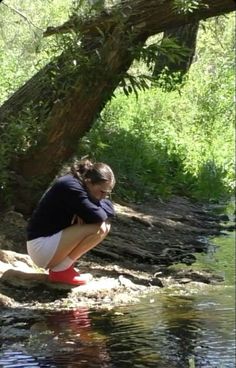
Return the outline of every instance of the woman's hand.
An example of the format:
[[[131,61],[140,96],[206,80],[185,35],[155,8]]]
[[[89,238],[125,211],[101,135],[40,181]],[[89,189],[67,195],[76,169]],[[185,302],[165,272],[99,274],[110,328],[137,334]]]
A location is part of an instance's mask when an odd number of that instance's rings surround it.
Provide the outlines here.
[[[84,224],[84,223],[83,219],[78,216],[76,216],[77,218],[77,224],[80,225]]]
[[[84,224],[84,223],[83,219],[76,215],[74,215],[71,223],[73,226],[75,224],[80,225]]]

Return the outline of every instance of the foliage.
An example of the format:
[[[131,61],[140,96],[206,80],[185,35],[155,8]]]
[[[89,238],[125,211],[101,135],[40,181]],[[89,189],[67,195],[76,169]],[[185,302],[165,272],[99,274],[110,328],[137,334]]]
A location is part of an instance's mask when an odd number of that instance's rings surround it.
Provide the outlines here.
[[[55,54],[60,52],[55,38],[45,40],[42,36],[44,30],[49,26],[57,25],[67,20],[72,0],[49,0],[47,8],[43,1],[17,0],[8,1],[6,0],[1,4],[0,21],[0,46],[1,50],[0,59],[1,68],[0,81],[0,104],[4,102],[8,97],[38,70],[44,66]]]
[[[173,6],[176,12],[180,13],[184,13],[185,14],[190,13],[202,6],[204,6],[201,0],[175,0],[173,1],[174,5],[175,6]]]
[[[118,178],[117,195],[135,199],[149,195],[164,196],[175,193],[191,196],[198,199],[213,200],[230,195],[234,188],[234,106],[233,102],[234,82],[233,31],[233,17],[207,21],[200,33],[198,43],[198,52],[187,81],[180,94],[177,90],[167,94],[156,87],[138,94],[138,100],[133,93],[127,97],[117,90],[117,97],[105,108],[101,120],[97,122],[96,127],[82,140],[79,150],[79,155],[88,154],[93,156],[98,160],[105,160],[111,164]],[[221,45],[217,38],[220,26]]]
[[[118,181],[117,194],[128,199],[136,199],[150,195],[167,196],[174,192],[204,199],[214,199],[227,194],[233,189],[234,165],[233,123],[234,119],[233,96],[234,81],[233,32],[233,16],[217,18],[203,23],[198,42],[196,59],[188,78],[181,90],[165,93],[171,89],[176,80],[163,78],[162,89],[155,87],[148,89],[153,81],[151,71],[157,52],[166,54],[176,62],[185,54],[185,50],[178,48],[172,41],[161,47],[159,42],[148,42],[144,48],[130,50],[136,55],[136,61],[129,72],[123,76],[123,84],[116,90],[116,97],[104,110],[101,117],[88,135],[83,138],[78,151],[79,155],[90,154],[97,160],[104,160],[114,168]],[[49,25],[58,25],[67,19],[70,4],[74,4],[73,12],[80,11],[83,16],[100,10],[105,1],[91,2],[89,7],[85,1],[61,0],[50,0],[46,8],[42,2],[32,2],[28,0],[15,0],[8,4],[27,15],[28,21],[10,8],[1,6],[0,23],[0,46],[3,51],[0,56],[1,67],[0,84],[0,102],[4,102],[15,90],[54,57],[67,47],[71,47],[71,58],[67,61],[71,69],[62,70],[58,85],[54,86],[58,94],[68,85],[75,72],[78,64],[84,66],[84,74],[88,65],[85,55],[77,55],[78,61],[73,58],[80,35],[66,35],[60,38],[42,39],[42,32]],[[33,107],[25,105],[23,117],[5,127],[0,148],[0,172],[1,186],[7,185],[9,157],[25,150],[36,143],[37,133],[42,128],[39,121],[40,117],[47,105]],[[175,0],[176,9],[186,12],[190,12],[199,6],[199,1],[191,1]],[[91,62],[98,64],[99,56],[95,52]]]
[[[0,6],[1,10],[0,15],[0,46],[1,50],[0,57],[1,70],[0,77],[0,104],[4,102],[16,90],[35,73],[51,60],[52,57],[60,53],[62,45],[59,45],[56,38],[48,40],[42,39],[42,34],[48,25],[56,25],[61,23],[67,19],[72,0],[50,0],[46,8],[44,2],[33,2],[29,0],[15,0],[9,1],[5,0]],[[26,151],[29,146],[36,143],[37,132],[41,130],[41,126],[39,120],[47,106],[39,102],[38,106],[25,105],[20,117],[11,124],[5,124],[1,132],[0,157],[0,175],[1,189],[6,188],[9,178],[8,168],[10,157],[17,156],[17,153]],[[37,114],[39,109],[41,114]]]
[[[161,76],[155,77],[153,74],[153,70],[157,57],[164,55],[169,60],[172,62],[179,63],[187,54],[188,56],[189,48],[181,47],[175,40],[166,38],[165,40],[157,40],[155,37],[155,41],[151,43],[147,42],[144,46],[132,47],[132,52],[134,56],[134,60],[137,61],[139,66],[141,62],[145,66],[142,73],[137,73],[137,67],[131,68],[129,72],[124,74],[122,80],[120,84],[126,96],[133,92],[138,96],[138,91],[148,89],[152,85],[161,86],[163,90],[170,91],[179,88],[179,77],[177,72],[170,78],[166,76],[164,71]]]

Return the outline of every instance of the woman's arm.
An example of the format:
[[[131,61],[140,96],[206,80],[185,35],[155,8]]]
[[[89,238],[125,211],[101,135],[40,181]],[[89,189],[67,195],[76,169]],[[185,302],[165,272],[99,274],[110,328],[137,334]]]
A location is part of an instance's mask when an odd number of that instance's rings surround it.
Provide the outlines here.
[[[108,217],[113,217],[115,216],[115,212],[114,207],[112,203],[109,199],[104,199],[100,201],[100,204],[103,209],[106,213]]]

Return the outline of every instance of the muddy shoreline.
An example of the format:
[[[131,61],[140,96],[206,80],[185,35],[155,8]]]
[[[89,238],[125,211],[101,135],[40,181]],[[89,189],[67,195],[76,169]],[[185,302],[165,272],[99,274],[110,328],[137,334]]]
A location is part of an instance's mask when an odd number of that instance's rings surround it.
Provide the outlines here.
[[[139,298],[150,293],[157,293],[171,287],[189,290],[206,286],[213,286],[224,281],[221,277],[204,271],[192,271],[191,266],[195,260],[195,252],[207,252],[208,244],[207,237],[220,234],[229,229],[227,225],[227,217],[214,214],[202,205],[190,202],[188,198],[174,197],[167,201],[158,201],[137,205],[115,204],[117,214],[112,225],[112,231],[104,242],[86,255],[77,264],[81,272],[92,274],[93,279],[88,285],[73,288],[60,284],[53,284],[47,281],[47,273],[43,270],[37,269],[25,253],[25,228],[26,222],[20,214],[10,211],[2,216],[0,228],[0,301],[2,310],[10,308],[45,309],[62,309],[75,308],[81,305],[85,305],[90,308],[112,308],[119,305],[137,302]],[[171,266],[177,263],[183,264],[183,268],[176,269]]]

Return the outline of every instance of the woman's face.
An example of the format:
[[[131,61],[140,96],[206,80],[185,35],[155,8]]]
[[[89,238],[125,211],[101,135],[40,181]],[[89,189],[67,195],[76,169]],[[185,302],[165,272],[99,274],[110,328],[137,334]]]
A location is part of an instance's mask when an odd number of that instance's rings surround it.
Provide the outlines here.
[[[100,200],[104,199],[110,195],[112,191],[113,187],[113,185],[112,183],[108,181],[95,184],[92,184],[90,180],[91,179],[89,179],[85,181],[86,187],[90,196],[96,200]]]

